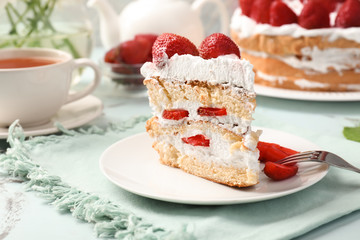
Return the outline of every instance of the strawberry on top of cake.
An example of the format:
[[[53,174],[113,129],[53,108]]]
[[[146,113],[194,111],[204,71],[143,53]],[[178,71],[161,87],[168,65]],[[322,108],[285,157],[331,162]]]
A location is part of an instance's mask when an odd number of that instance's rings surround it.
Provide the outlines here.
[[[146,130],[154,140],[153,148],[159,153],[161,163],[181,169],[189,173],[223,184],[240,187],[250,186],[258,183],[259,175],[259,152],[256,148],[260,132],[251,131],[252,114],[256,106],[255,95],[253,88],[254,75],[251,64],[246,60],[241,59],[239,48],[230,38],[222,34],[213,34],[206,38],[197,49],[194,44],[184,37],[169,33],[159,35],[153,46],[153,61],[145,63],[141,69],[141,72],[145,78],[144,83],[148,89],[149,100],[154,115],[147,123]]]
[[[256,83],[273,87],[301,90],[326,91],[360,91],[360,0],[239,0],[239,8],[234,12],[231,23],[231,35],[234,40],[241,48],[243,57],[249,60],[254,66]]]

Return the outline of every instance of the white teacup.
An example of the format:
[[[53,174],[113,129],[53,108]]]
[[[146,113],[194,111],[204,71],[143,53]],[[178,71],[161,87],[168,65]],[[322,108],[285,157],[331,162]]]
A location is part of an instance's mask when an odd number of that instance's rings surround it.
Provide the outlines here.
[[[63,105],[75,101],[92,93],[100,82],[101,76],[99,68],[90,59],[73,59],[71,55],[65,52],[53,49],[35,48],[28,48],[26,49],[4,49],[0,50],[0,127],[7,127],[14,121],[19,119],[21,125],[27,127],[40,125],[49,122],[54,115],[58,112]],[[70,88],[73,76],[73,71],[80,67],[91,67],[94,71],[94,79],[85,89],[75,92],[70,92]],[[23,67],[5,66],[19,63],[26,64]],[[41,66],[29,66],[36,63]],[[47,65],[44,65],[44,61],[49,61]]]

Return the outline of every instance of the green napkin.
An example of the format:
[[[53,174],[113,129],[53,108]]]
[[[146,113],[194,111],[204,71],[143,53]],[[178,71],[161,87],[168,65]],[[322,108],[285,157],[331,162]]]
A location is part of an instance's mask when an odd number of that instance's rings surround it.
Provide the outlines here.
[[[330,221],[360,208],[360,175],[352,172],[331,168],[327,176],[320,182],[300,192],[276,199],[254,203],[218,206],[202,206],[177,204],[154,200],[135,195],[119,188],[106,179],[99,170],[98,161],[104,150],[114,143],[128,136],[144,131],[146,117],[140,117],[110,125],[105,129],[94,127],[80,129],[76,131],[63,129],[64,134],[42,137],[36,137],[25,141],[20,128],[13,124],[9,141],[11,146],[6,155],[0,155],[0,167],[21,178],[27,183],[28,188],[39,193],[51,201],[55,208],[67,212],[71,212],[77,218],[93,223],[96,234],[101,237],[115,237],[121,239],[202,239],[206,240],[231,239],[237,240],[246,239],[289,239],[300,235]],[[266,109],[259,109],[257,113],[257,125],[284,129],[289,132],[297,132],[310,138],[316,135],[308,128],[301,128],[301,124],[292,125],[286,124],[287,118],[280,120],[275,116],[268,114]],[[336,132],[328,129],[326,138],[321,138],[322,128],[318,125],[316,142],[328,147],[332,147],[335,152],[358,146],[356,142],[348,141]],[[356,165],[352,150],[349,150],[348,160]],[[333,121],[339,121],[335,117]]]

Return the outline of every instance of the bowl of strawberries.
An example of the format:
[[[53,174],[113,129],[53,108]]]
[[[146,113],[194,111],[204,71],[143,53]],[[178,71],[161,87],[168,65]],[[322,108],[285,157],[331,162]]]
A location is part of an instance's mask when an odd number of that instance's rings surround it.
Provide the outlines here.
[[[107,51],[104,57],[101,61],[104,75],[112,80],[116,85],[122,89],[124,94],[145,93],[147,88],[143,84],[144,77],[140,73],[140,69],[145,62],[152,61],[152,46],[158,35],[150,34],[138,34],[132,39],[121,43]]]

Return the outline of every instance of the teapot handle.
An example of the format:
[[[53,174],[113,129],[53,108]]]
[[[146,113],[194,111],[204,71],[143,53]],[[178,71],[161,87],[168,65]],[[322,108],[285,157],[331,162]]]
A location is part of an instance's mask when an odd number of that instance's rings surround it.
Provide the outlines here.
[[[229,15],[225,5],[224,4],[221,0],[195,0],[191,6],[193,10],[199,13],[199,15],[200,15],[202,7],[207,3],[213,3],[217,5],[217,8],[220,14],[221,22],[221,32],[224,34],[228,35],[229,33]]]

